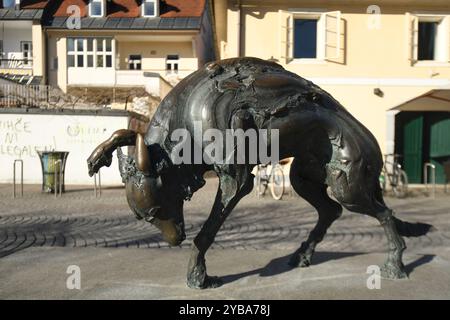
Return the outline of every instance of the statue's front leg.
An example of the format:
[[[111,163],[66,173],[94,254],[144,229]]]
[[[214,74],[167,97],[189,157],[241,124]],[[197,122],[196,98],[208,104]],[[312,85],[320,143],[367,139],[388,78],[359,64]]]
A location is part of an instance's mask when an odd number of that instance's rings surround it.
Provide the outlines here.
[[[110,166],[112,161],[112,153],[119,147],[124,146],[135,145],[137,133],[132,130],[128,130],[122,129],[114,132],[111,137],[102,143],[95,149],[87,160],[88,165],[89,175],[92,176],[97,173],[100,168],[104,166]]]
[[[219,174],[220,184],[211,213],[201,230],[194,240],[192,247],[192,251],[188,267],[187,280],[187,284],[190,288],[201,289],[219,287],[222,283],[221,279],[217,277],[211,277],[207,275],[205,261],[205,256],[206,252],[213,242],[217,233],[227,217],[240,199],[249,193],[253,187],[253,177],[246,168],[242,168],[242,173],[238,177],[225,174]]]

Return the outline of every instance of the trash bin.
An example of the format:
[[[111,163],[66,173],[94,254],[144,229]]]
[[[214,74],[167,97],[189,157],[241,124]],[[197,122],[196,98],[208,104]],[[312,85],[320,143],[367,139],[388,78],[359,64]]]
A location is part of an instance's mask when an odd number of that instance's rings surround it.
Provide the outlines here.
[[[43,192],[55,192],[55,189],[59,191],[60,178],[61,180],[61,192],[65,191],[64,179],[65,167],[66,162],[69,152],[59,151],[37,151],[41,162],[43,178],[42,189]],[[55,177],[55,171],[57,171],[56,174],[56,180]]]

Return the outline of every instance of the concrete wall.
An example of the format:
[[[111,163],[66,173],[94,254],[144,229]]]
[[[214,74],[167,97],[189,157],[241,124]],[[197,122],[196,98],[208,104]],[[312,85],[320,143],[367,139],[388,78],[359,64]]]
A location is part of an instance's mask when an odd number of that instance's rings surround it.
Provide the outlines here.
[[[0,183],[12,183],[13,160],[21,158],[24,162],[24,183],[42,183],[42,176],[41,165],[36,150],[48,150],[69,151],[66,167],[65,184],[81,184],[91,185],[94,180],[87,175],[86,160],[97,145],[108,138],[116,129],[128,128],[128,116],[98,116],[86,115],[24,114],[18,113],[14,114],[0,113]],[[120,185],[121,181],[116,157],[115,156],[111,167],[102,169],[101,176],[103,185]],[[123,151],[126,153],[126,147]]]
[[[45,45],[45,35],[41,25],[38,23],[33,23],[32,28],[33,53],[33,75],[38,76],[45,76],[46,74],[45,70],[46,66]]]
[[[197,69],[198,62],[194,55],[192,42],[140,42],[134,41],[130,42],[122,41],[118,41],[118,52],[120,64],[119,63],[120,70],[128,70],[128,59],[130,55],[138,54],[142,56],[142,69],[152,71],[165,73],[166,67],[166,59],[167,55],[179,55],[180,60],[179,65],[179,71],[189,71],[191,72]]]

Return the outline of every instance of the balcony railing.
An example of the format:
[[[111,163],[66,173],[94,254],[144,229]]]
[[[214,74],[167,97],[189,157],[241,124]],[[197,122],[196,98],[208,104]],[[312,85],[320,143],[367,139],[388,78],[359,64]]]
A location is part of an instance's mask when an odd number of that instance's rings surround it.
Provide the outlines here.
[[[33,63],[32,59],[0,59],[0,69],[31,69],[33,65]]]
[[[24,53],[22,52],[5,52],[0,55],[0,68],[3,69],[31,69],[33,65],[33,61],[32,58],[30,58],[24,57]]]
[[[0,85],[0,107],[23,107],[21,106],[30,107],[47,107],[51,91],[51,87],[43,85],[30,85],[8,84],[6,85]]]

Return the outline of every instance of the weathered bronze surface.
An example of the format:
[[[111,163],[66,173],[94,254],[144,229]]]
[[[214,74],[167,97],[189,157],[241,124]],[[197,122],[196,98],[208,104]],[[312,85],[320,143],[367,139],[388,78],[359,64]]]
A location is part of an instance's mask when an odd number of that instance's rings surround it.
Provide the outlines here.
[[[109,139],[98,146],[88,160],[89,174],[94,174],[101,167],[110,165],[113,151],[117,149],[121,174],[125,183],[128,202],[137,218],[149,221],[162,231],[164,239],[172,245],[178,245],[185,239],[183,209],[183,202],[190,199],[194,192],[204,185],[203,174],[213,169],[219,177],[219,187],[211,213],[193,242],[187,277],[188,286],[194,288],[218,287],[221,283],[219,278],[208,276],[206,272],[205,254],[223,223],[240,199],[253,189],[253,164],[188,164],[174,165],[170,156],[177,143],[170,140],[170,135],[175,129],[184,128],[194,137],[194,121],[201,121],[203,131],[213,127],[220,130],[233,129],[280,129],[280,159],[294,157],[290,173],[290,180],[297,193],[317,209],[319,220],[308,238],[291,257],[290,266],[309,266],[316,246],[323,238],[328,228],[341,214],[343,206],[349,210],[371,216],[377,219],[383,227],[389,243],[389,252],[386,262],[382,268],[382,276],[389,278],[403,278],[407,276],[402,261],[402,253],[406,247],[402,236],[419,236],[425,234],[432,226],[420,223],[414,224],[398,220],[384,202],[379,183],[382,160],[380,149],[373,135],[328,93],[312,83],[284,69],[279,64],[254,58],[236,58],[211,63],[181,81],[161,103],[151,122],[145,137],[130,130],[119,130]],[[134,156],[123,156],[119,146],[136,145]],[[336,200],[331,199],[326,192],[329,186]],[[204,146],[206,141],[193,141]]]

